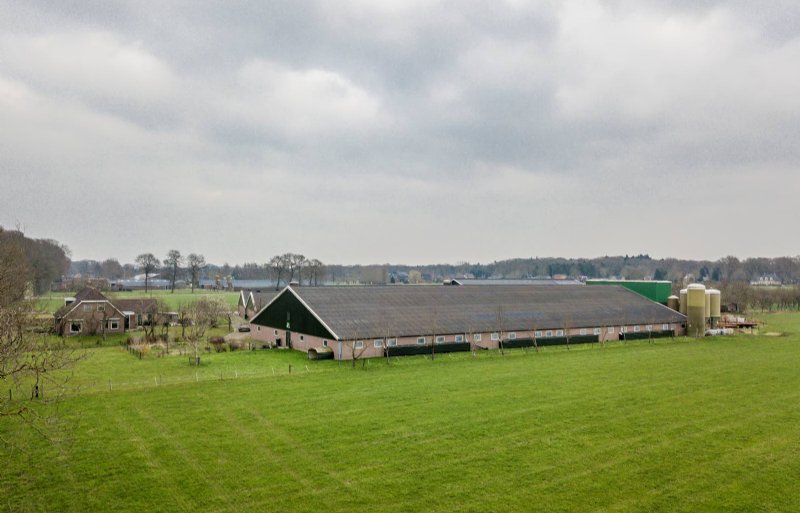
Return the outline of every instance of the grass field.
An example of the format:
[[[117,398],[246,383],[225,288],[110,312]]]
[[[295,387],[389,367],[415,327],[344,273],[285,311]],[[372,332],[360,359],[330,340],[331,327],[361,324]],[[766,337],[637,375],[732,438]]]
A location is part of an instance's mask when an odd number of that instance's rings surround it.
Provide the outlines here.
[[[180,289],[172,293],[167,290],[151,290],[146,293],[142,290],[119,292],[104,292],[103,294],[110,298],[127,299],[150,297],[161,299],[173,310],[177,310],[180,305],[195,301],[200,298],[218,298],[224,301],[232,310],[236,307],[239,296],[238,292],[217,291],[203,290],[197,289],[194,294],[188,289]],[[67,296],[73,296],[75,292],[52,292],[36,298],[42,309],[48,312],[54,312],[64,304],[63,298]]]
[[[800,511],[800,315],[780,314],[766,317],[770,330],[789,332],[786,336],[743,336],[699,340],[675,339],[576,349],[551,348],[539,354],[520,350],[440,357],[435,362],[421,357],[398,358],[390,365],[377,359],[355,369],[329,361],[307,362],[302,354],[275,350],[205,355],[197,375],[182,356],[138,360],[117,346],[89,349],[90,357],[76,368],[70,398],[61,406],[75,433],[72,442],[55,448],[18,422],[0,418],[0,435],[18,441],[21,449],[5,449],[0,486],[0,510],[31,512],[144,511],[317,511],[461,511],[688,511]]]

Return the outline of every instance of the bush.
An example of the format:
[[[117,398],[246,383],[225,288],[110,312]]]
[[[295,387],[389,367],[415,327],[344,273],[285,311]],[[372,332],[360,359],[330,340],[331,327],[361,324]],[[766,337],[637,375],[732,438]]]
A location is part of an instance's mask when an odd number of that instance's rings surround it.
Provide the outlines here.
[[[224,345],[225,341],[223,337],[219,336],[212,336],[214,337],[209,337],[208,341],[214,348],[215,352],[222,352],[226,350]]]
[[[245,344],[241,341],[237,340],[233,340],[229,342],[229,347],[230,351],[234,351],[238,350],[243,349],[245,348]]]

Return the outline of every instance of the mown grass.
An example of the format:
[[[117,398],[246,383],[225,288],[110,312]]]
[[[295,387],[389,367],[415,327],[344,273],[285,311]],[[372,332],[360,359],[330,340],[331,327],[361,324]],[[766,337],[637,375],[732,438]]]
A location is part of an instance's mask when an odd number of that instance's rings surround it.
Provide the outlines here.
[[[54,447],[17,421],[0,418],[0,434],[17,442],[17,448],[5,454],[0,487],[0,507],[12,511],[398,511],[799,511],[800,463],[800,336],[752,336],[648,341],[578,350],[550,349],[541,353],[514,351],[440,357],[433,361],[420,357],[399,358],[389,365],[376,359],[354,369],[331,362],[306,362],[301,354],[276,350],[205,355],[198,377],[181,356],[139,360],[114,346],[89,350],[92,356],[75,369],[74,384],[81,386],[62,406],[73,429],[73,442]],[[769,319],[797,332],[800,316]],[[121,385],[110,391],[102,386],[110,378]]]

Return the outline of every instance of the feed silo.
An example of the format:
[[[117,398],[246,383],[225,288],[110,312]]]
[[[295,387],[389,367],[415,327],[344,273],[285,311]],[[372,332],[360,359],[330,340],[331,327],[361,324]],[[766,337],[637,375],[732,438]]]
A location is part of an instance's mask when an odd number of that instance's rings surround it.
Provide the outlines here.
[[[704,313],[706,321],[711,318],[711,294],[710,289],[706,289],[705,292],[705,304],[704,309],[705,307],[705,313]]]
[[[673,310],[678,311],[679,311],[680,307],[679,306],[679,299],[676,295],[672,295],[668,297],[667,302],[667,306]]]
[[[721,292],[716,289],[711,289],[708,291],[710,294],[710,311],[711,327],[714,328],[716,327],[721,316]]]
[[[687,321],[687,336],[700,337],[704,336],[705,330],[705,302],[706,298],[705,289],[705,285],[694,283],[687,286],[687,305],[686,309]]]
[[[684,315],[687,315],[687,289],[681,289],[679,293],[679,312]]]

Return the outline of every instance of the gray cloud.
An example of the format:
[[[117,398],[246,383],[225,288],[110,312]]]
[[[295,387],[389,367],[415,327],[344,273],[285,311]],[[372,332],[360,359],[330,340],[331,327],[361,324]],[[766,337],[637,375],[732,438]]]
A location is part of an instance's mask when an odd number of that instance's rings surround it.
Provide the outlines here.
[[[140,251],[164,253],[172,247],[201,252],[216,261],[264,260],[280,250],[303,251],[333,262],[482,260],[529,255],[632,253],[701,257],[794,254],[797,250],[769,220],[792,217],[791,200],[800,190],[795,172],[799,158],[800,88],[800,9],[792,3],[708,2],[386,2],[167,2],[146,6],[138,2],[0,2],[0,152],[4,186],[0,192],[0,224],[24,223],[33,236],[55,237],[72,246],[76,257],[131,259]],[[765,241],[756,248],[739,238],[709,240],[708,231],[692,230],[698,215],[758,231]]]

